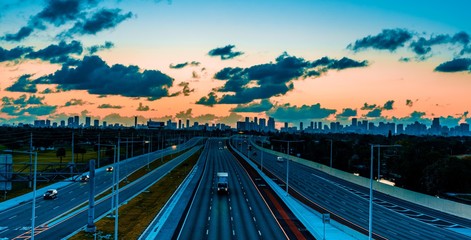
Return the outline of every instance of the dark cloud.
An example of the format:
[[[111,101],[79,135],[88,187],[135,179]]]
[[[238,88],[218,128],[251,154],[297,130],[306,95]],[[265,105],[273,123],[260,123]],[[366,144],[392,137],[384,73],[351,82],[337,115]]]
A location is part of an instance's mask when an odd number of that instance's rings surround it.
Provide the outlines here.
[[[201,98],[195,103],[198,104],[199,104],[212,107],[213,106],[218,102],[216,94],[214,92],[210,92],[207,97],[205,96]]]
[[[0,62],[9,61],[15,61],[20,59],[24,55],[32,51],[32,48],[30,47],[23,47],[19,46],[8,50],[1,47],[0,48]]]
[[[395,101],[394,100],[390,100],[386,102],[383,106],[383,110],[391,110],[393,109],[393,105]]]
[[[378,108],[377,108],[375,109],[374,109],[370,111],[365,115],[366,117],[377,118],[381,116],[382,110]]]
[[[361,108],[361,110],[372,110],[376,108],[377,106],[376,104],[372,104],[370,105],[366,103],[364,103],[364,104]]]
[[[104,104],[99,105],[97,108],[102,109],[109,109],[107,108],[116,109],[120,109],[123,107],[118,105]]]
[[[407,57],[402,57],[398,60],[401,62],[410,62],[411,60],[411,58]]]
[[[407,99],[406,102],[406,106],[412,107],[413,105],[413,101],[409,99]]]
[[[28,26],[25,26],[19,29],[17,33],[11,34],[5,34],[2,38],[3,40],[8,41],[14,42],[18,42],[29,36],[33,31],[34,29]]]
[[[410,48],[418,55],[424,55],[429,53],[432,49],[431,47],[435,45],[443,44],[448,43],[451,39],[451,37],[447,35],[441,34],[439,34],[441,35],[433,36],[428,39],[421,37],[416,40],[412,42],[411,41]]]
[[[169,68],[175,69],[179,69],[183,68],[187,66],[199,66],[200,64],[200,62],[194,61],[190,62],[187,62],[176,64],[175,65],[171,64],[170,63]]]
[[[357,116],[357,110],[349,108],[346,108],[342,110],[342,112],[337,115],[337,117],[342,118],[354,117]]]
[[[257,65],[252,66],[248,68],[225,68],[215,74],[214,78],[220,80],[227,80],[224,86],[216,90],[219,92],[228,93],[222,95],[221,99],[216,104],[246,104],[258,99],[267,99],[271,97],[283,95],[294,88],[293,80],[300,78],[304,78],[312,76],[312,71],[318,71],[317,76],[331,69],[340,70],[353,67],[362,67],[367,65],[367,61],[359,62],[346,58],[339,60],[331,59],[327,57],[311,62],[304,59],[293,56],[284,53],[276,58],[276,62]]]
[[[441,72],[455,72],[466,71],[471,72],[471,58],[457,58],[450,61],[442,63],[434,69],[436,70],[434,71]]]
[[[98,1],[96,0],[48,0],[45,7],[37,14],[31,17],[27,25],[22,27],[17,33],[13,34],[6,34],[1,38],[7,41],[14,41],[18,42],[31,35],[33,31],[37,29],[43,30],[47,29],[45,23],[49,23],[57,27],[80,18],[84,15],[83,11],[96,5]]]
[[[331,109],[321,108],[320,104],[315,104],[310,106],[306,105],[300,106],[302,107],[292,106],[288,103],[283,105],[273,107],[272,110],[268,111],[268,115],[278,120],[283,121],[294,121],[314,119],[321,119],[326,118],[331,115],[336,113],[336,109]]]
[[[135,110],[140,111],[149,111],[150,110],[149,106],[145,106],[141,103],[139,103],[139,105],[137,109]]]
[[[406,42],[410,40],[414,35],[406,29],[401,29],[397,28],[395,29],[386,29],[382,30],[382,32],[377,35],[373,36],[370,35],[366,37],[356,41],[352,44],[348,44],[347,48],[356,52],[362,50],[370,48],[381,50],[385,50],[394,51],[399,47],[403,47]]]
[[[132,17],[134,15],[130,12],[125,14],[121,14],[121,9],[102,9],[97,12],[89,19],[77,22],[72,29],[70,29],[67,35],[72,35],[76,33],[81,35],[90,34],[94,35],[99,32],[103,30],[114,28],[120,23],[127,19]]]
[[[241,105],[241,104],[238,105],[234,108],[230,110],[233,112],[265,112],[269,110],[273,107],[273,104],[267,99],[262,99],[259,103],[254,103]]]
[[[57,108],[56,106],[50,106],[43,104],[44,97],[38,97],[34,95],[28,96],[24,94],[19,97],[20,98],[14,99],[15,98],[4,97],[1,99],[2,103],[2,107],[0,111],[7,114],[11,116],[19,116],[28,115],[41,116],[48,115],[54,113]]]
[[[96,94],[119,95],[127,97],[146,97],[150,100],[154,100],[168,96],[168,88],[172,86],[174,80],[170,77],[156,70],[146,70],[142,71],[136,66],[125,66],[120,64],[116,64],[112,66],[108,66],[102,59],[97,56],[85,56],[83,60],[78,62],[77,66],[73,68],[64,64],[61,69],[52,74],[40,78],[36,80],[37,83],[52,84],[58,84],[58,89],[63,90],[86,90],[91,94]]]
[[[236,46],[234,45],[227,45],[227,46],[210,50],[208,53],[209,56],[218,56],[223,60],[231,59],[241,55],[245,53],[241,52],[239,52],[231,50]]]
[[[76,60],[70,59],[69,55],[74,54],[80,55],[83,50],[82,44],[79,42],[74,40],[69,43],[64,42],[66,41],[61,41],[58,45],[52,44],[45,48],[37,51],[33,51],[26,55],[25,58],[35,59],[37,58],[41,59],[45,61],[49,61],[52,63],[69,63]]]
[[[14,84],[9,87],[8,86],[5,90],[12,92],[23,92],[36,93],[37,91],[36,84],[30,80],[30,77],[33,76],[29,74],[25,74],[18,78],[18,79]]]
[[[64,107],[75,106],[81,106],[86,104],[86,102],[81,99],[71,99],[71,100],[65,103],[64,106]]]
[[[182,92],[184,96],[189,96],[191,92],[193,92],[196,90],[194,89],[190,89],[189,84],[189,82],[182,82],[178,84],[178,86],[183,87]]]
[[[87,49],[91,55],[99,51],[113,48],[114,47],[114,43],[109,41],[107,41],[102,45],[95,45],[88,48]]]
[[[324,57],[320,59],[312,62],[311,67],[315,68],[316,67],[320,66],[324,66],[324,68],[321,68],[320,72],[324,72],[330,69],[343,70],[343,69],[359,67],[364,67],[368,66],[368,62],[365,60],[360,62],[344,57],[341,60],[331,59],[327,57]],[[316,72],[319,73],[319,71]],[[317,74],[312,74],[315,75]]]

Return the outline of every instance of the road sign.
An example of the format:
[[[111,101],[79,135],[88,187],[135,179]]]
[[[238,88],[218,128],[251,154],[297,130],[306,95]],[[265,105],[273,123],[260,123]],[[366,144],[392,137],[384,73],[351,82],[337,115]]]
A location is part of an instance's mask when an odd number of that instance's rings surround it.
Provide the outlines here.
[[[322,217],[323,223],[330,223],[330,213],[324,213],[326,214],[322,214]]]

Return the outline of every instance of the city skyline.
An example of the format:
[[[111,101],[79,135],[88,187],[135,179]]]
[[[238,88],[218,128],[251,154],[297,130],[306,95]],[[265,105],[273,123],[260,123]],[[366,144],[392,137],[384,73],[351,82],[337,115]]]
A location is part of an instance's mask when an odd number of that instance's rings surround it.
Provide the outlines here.
[[[0,122],[4,124],[31,123],[36,119],[65,120],[70,116],[91,117],[102,121],[132,124],[136,115],[141,123],[148,120],[189,119],[193,122],[224,123],[234,126],[247,116],[267,119],[271,117],[297,126],[299,122],[332,122],[349,123],[353,117],[375,123],[388,122],[407,124],[417,121],[430,126],[434,118],[439,118],[442,125],[451,127],[470,122],[471,58],[470,27],[466,11],[471,5],[468,1],[453,1],[447,5],[437,1],[397,1],[393,3],[366,1],[360,5],[348,0],[328,1],[296,1],[292,3],[281,1],[198,2],[190,1],[81,1],[75,0],[19,1],[9,0],[0,3],[0,70],[2,74],[0,84]]]

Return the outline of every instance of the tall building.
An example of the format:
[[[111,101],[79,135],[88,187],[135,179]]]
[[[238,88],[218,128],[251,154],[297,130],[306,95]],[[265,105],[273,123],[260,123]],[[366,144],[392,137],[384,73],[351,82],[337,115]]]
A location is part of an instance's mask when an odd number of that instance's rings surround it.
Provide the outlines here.
[[[73,117],[69,117],[67,121],[67,126],[70,127],[74,127],[74,118]]]
[[[358,122],[357,118],[353,118],[351,119],[352,123],[351,121],[351,126],[355,128],[357,127],[357,120]]]
[[[275,131],[275,122],[274,118],[270,117],[269,116],[268,123],[268,131]]]
[[[265,131],[266,129],[266,119],[264,118],[260,118],[259,121],[259,126],[261,131]]]
[[[74,116],[74,127],[76,127],[80,126],[79,120],[79,116]]]
[[[178,121],[178,129],[182,129],[182,121],[180,118]]]
[[[188,118],[186,121],[186,127],[189,128],[190,128],[190,121]]]
[[[304,130],[303,126],[303,122],[300,122],[300,126],[299,124],[300,128],[299,130],[302,131]]]
[[[91,118],[87,116],[85,119],[86,120],[85,127],[90,127],[91,125]]]
[[[135,116],[134,121],[134,126],[136,129],[137,125],[137,116]]]
[[[100,120],[96,119],[94,121],[94,127],[99,127],[99,121]]]

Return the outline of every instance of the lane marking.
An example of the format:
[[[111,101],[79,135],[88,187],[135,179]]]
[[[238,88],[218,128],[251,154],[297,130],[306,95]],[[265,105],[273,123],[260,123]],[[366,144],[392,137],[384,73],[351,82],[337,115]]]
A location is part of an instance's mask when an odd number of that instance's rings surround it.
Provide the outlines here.
[[[16,215],[13,216],[7,219],[11,219],[10,220],[18,216]]]

